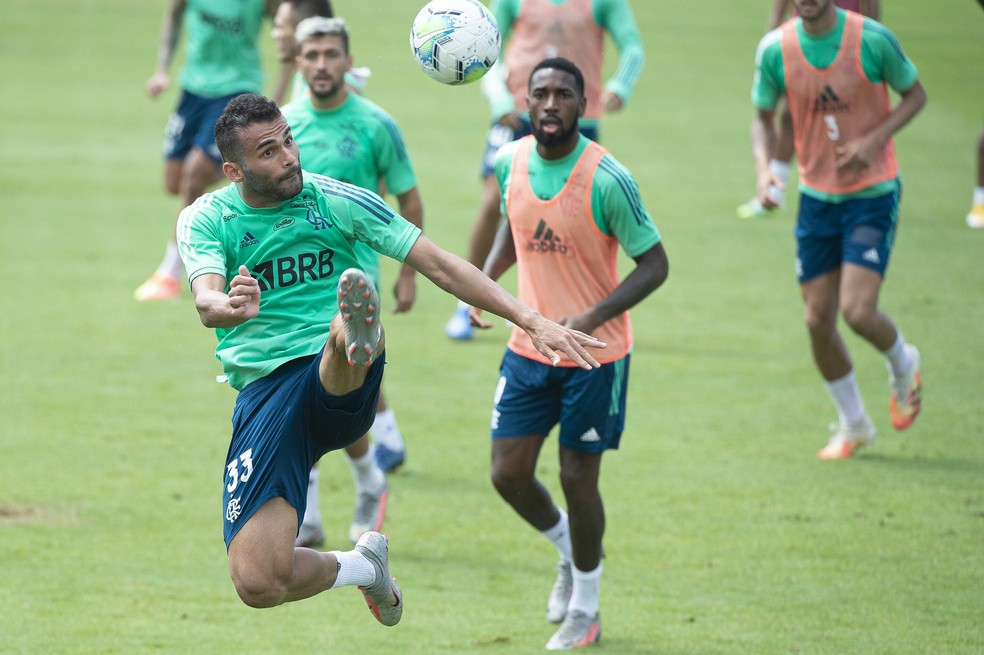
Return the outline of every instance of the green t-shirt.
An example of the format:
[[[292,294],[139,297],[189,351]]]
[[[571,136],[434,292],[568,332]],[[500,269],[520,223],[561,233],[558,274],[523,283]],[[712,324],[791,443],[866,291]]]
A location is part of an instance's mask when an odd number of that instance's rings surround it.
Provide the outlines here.
[[[599,230],[607,236],[615,236],[628,256],[635,257],[647,251],[661,241],[661,236],[651,217],[643,205],[637,185],[629,171],[607,152],[602,158],[594,175],[591,192],[591,203],[594,220]],[[548,200],[557,195],[566,183],[572,169],[591,140],[581,135],[575,150],[560,160],[546,160],[539,156],[535,147],[531,149],[529,165],[530,184],[534,194],[542,200]],[[508,217],[505,206],[512,162],[520,141],[513,141],[501,147],[496,155],[495,172],[500,187],[502,200],[501,209],[503,216]]]
[[[187,38],[186,55],[180,81],[183,89],[205,98],[215,98],[239,92],[258,92],[262,91],[263,77],[257,40],[266,11],[266,0],[188,0],[183,15],[183,23]]]
[[[181,213],[178,223],[178,246],[190,281],[207,272],[222,275],[229,282],[238,272],[239,265],[245,265],[260,282],[261,298],[258,316],[232,329],[218,328],[216,355],[222,364],[230,385],[238,390],[290,360],[317,353],[326,343],[329,324],[337,310],[334,300],[340,272],[359,265],[352,245],[363,241],[378,252],[403,262],[421,231],[392,210],[380,197],[372,192],[327,177],[304,172],[304,187],[298,195],[276,207],[257,209],[244,204],[235,183],[201,197]]]
[[[894,34],[880,23],[865,17],[862,30],[861,61],[865,76],[873,84],[886,84],[898,93],[911,89],[918,79],[918,71],[910,59],[906,56]],[[756,55],[756,68],[752,91],[752,100],[755,107],[768,111],[774,111],[780,97],[786,93],[781,40],[781,30],[777,28],[764,36],[759,43]],[[829,67],[836,58],[844,30],[846,15],[845,10],[837,9],[837,20],[834,28],[821,36],[810,35],[802,28],[802,20],[797,19],[796,28],[800,46],[807,61],[815,68],[822,69]],[[835,200],[852,197],[873,197],[890,192],[897,187],[898,181],[886,181],[853,194],[830,195],[819,192],[800,185],[801,191],[824,200]]]
[[[330,110],[317,110],[307,95],[285,106],[282,110],[298,146],[302,165],[305,170],[323,175],[379,193],[379,181],[383,179],[389,192],[398,195],[417,187],[417,180],[400,129],[390,115],[370,100],[351,92],[340,107]],[[363,268],[378,285],[379,269],[377,253],[364,244],[356,243],[356,251]]]

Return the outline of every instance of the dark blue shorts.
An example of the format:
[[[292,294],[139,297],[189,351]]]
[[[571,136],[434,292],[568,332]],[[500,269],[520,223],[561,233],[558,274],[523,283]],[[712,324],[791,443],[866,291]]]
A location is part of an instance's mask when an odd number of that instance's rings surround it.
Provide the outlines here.
[[[323,350],[319,354],[294,360],[281,366],[270,374],[247,385],[238,395],[232,419],[233,431],[224,474],[223,506],[224,516],[224,537],[227,548],[241,527],[261,506],[274,497],[282,497],[297,510],[298,526],[302,521],[306,505],[309,472],[314,464],[327,452],[344,448],[358,439],[369,430],[374,420],[386,355],[382,352],[372,366],[362,387],[344,396],[332,396],[322,389],[318,372]]]
[[[216,122],[223,112],[228,102],[243,92],[236,93],[212,99],[202,97],[183,90],[177,109],[170,116],[166,125],[163,152],[165,159],[184,159],[193,147],[198,147],[220,165],[223,161],[214,140],[214,130]]]
[[[895,236],[900,200],[900,189],[878,197],[853,199],[838,203],[825,202],[806,195],[800,195],[800,204],[795,234],[797,241],[796,271],[798,280],[802,283],[848,263],[871,269],[883,276],[887,268]]]
[[[483,178],[493,174],[495,158],[500,147],[512,141],[519,139],[532,133],[532,128],[528,117],[520,117],[520,130],[513,130],[507,126],[494,122],[487,133],[486,146],[481,169],[481,174]],[[598,140],[598,128],[581,125],[580,132],[588,138],[594,141]]]
[[[502,361],[499,380],[495,393],[491,426],[492,439],[523,437],[533,435],[547,435],[555,425],[560,424],[559,442],[562,446],[578,451],[598,453],[608,449],[617,449],[624,426],[630,355],[590,371],[574,367],[555,367],[526,358],[507,350]]]

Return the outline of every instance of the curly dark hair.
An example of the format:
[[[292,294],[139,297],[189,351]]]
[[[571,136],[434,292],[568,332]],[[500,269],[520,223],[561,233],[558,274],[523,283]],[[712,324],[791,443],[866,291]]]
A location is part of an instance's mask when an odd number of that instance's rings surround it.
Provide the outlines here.
[[[282,116],[279,106],[271,100],[261,95],[246,93],[238,96],[229,101],[220,117],[217,121],[214,130],[215,141],[223,160],[239,164],[242,163],[243,150],[240,138],[241,131],[252,124],[273,122]]]
[[[584,96],[585,85],[583,75],[579,68],[571,61],[562,57],[555,57],[546,59],[537,64],[531,72],[530,76],[530,80],[537,71],[544,69],[554,69],[564,71],[574,76],[576,89],[580,97]]]

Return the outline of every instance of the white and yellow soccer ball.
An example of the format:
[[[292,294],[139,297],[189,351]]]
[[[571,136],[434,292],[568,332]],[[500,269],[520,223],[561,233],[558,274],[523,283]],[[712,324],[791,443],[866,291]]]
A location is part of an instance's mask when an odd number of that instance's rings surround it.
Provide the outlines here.
[[[415,60],[424,72],[437,81],[451,85],[467,84],[478,80],[492,67],[499,55],[501,44],[501,36],[494,17],[486,7],[476,0],[432,0],[419,11],[412,24],[410,34],[410,47]]]

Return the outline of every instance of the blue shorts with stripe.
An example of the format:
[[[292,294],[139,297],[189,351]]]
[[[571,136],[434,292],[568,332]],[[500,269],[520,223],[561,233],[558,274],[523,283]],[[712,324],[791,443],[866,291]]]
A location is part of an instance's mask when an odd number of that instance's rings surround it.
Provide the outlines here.
[[[555,425],[560,424],[559,441],[562,446],[578,451],[598,453],[608,449],[617,449],[624,426],[630,355],[590,371],[574,367],[556,367],[529,359],[507,350],[502,361],[499,380],[495,393],[491,425],[492,439],[512,438],[536,435],[547,435]]]
[[[800,284],[848,263],[871,269],[884,276],[890,257],[896,231],[901,187],[893,191],[877,197],[851,199],[836,203],[824,201],[802,194],[795,231],[797,242],[796,274]]]
[[[323,351],[318,354],[293,360],[282,365],[270,374],[247,385],[238,395],[232,419],[233,431],[224,474],[223,504],[224,518],[224,537],[227,548],[240,529],[263,504],[275,497],[282,497],[296,509],[299,527],[306,507],[308,479],[311,468],[325,453],[346,447],[366,433],[374,421],[386,355],[382,352],[370,368],[363,386],[341,397],[325,393],[318,374]]]
[[[165,130],[163,153],[165,159],[184,159],[193,147],[197,147],[207,154],[212,160],[219,164],[223,161],[214,139],[214,127],[229,101],[242,93],[240,92],[215,98],[205,98],[183,90],[178,106],[169,118]]]

